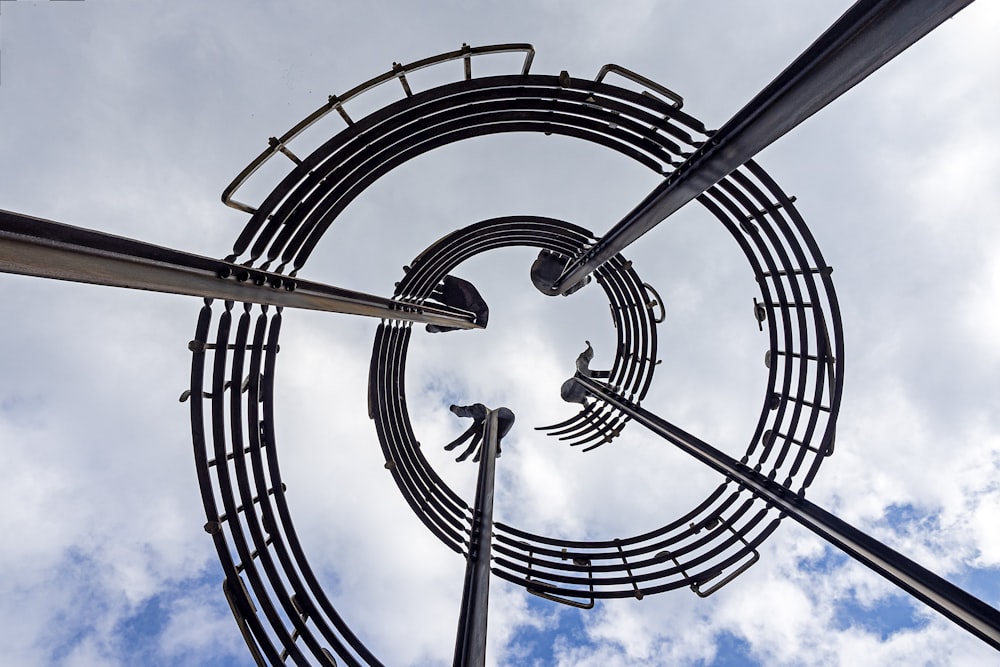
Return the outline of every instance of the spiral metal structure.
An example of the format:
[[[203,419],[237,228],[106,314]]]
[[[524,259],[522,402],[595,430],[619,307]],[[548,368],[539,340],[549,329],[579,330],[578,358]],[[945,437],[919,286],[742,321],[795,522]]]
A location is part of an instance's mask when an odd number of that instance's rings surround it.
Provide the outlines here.
[[[533,51],[528,44],[463,49],[393,69],[336,98],[277,139],[225,190],[224,202],[251,215],[226,261],[293,279],[345,207],[388,171],[436,148],[475,137],[512,132],[556,134],[604,146],[666,176],[713,135],[683,110],[681,96],[628,70],[608,65],[593,79],[530,73]],[[278,308],[205,301],[192,342],[191,410],[196,460],[207,522],[225,572],[225,593],[255,660],[262,664],[379,664],[325,595],[296,534],[280,472],[273,399],[282,315]],[[798,492],[809,486],[824,458],[831,454],[842,385],[842,329],[830,271],[791,199],[752,161],[697,198],[734,239],[750,265],[759,295],[747,324],[767,330],[767,374],[757,424],[748,426],[745,462]],[[757,561],[757,546],[778,526],[779,514],[732,480],[725,482],[689,511],[637,535],[573,541],[535,534],[499,522],[493,526],[493,573],[542,597],[586,608],[599,598],[637,597],[686,586],[706,596]],[[413,512],[451,550],[468,557],[472,510],[468,501],[448,487],[422,454],[408,415],[404,376],[412,324],[384,319],[375,336],[368,388],[369,408],[390,473]],[[420,306],[449,273],[472,256],[505,246],[530,246],[568,260],[578,257],[596,242],[592,233],[570,222],[524,215],[481,221],[446,235],[416,258],[396,287],[393,301]],[[629,261],[619,254],[594,274],[610,303],[617,332],[616,358],[603,388],[636,407],[645,399],[657,363],[656,330],[664,306]],[[573,418],[541,429],[588,449],[620,436],[630,415],[598,397]],[[260,165],[280,153],[290,160],[288,172],[258,207],[235,201],[234,194]],[[335,111],[347,126],[303,159],[289,145],[304,129]],[[400,99],[360,119],[351,118],[346,105],[352,98],[393,79],[400,84]],[[413,91],[406,75],[416,69],[456,60],[463,62],[465,77],[429,90]],[[508,75],[473,77],[473,56],[513,51],[525,53],[522,70]],[[621,76],[645,91],[609,84],[608,74]]]

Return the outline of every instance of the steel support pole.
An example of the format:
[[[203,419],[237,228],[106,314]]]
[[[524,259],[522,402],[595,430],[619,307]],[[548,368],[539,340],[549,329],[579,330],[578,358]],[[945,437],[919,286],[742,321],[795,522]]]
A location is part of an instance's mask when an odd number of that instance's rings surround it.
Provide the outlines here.
[[[485,423],[479,468],[466,571],[454,657],[453,667],[484,667],[485,663],[492,529],[493,525],[493,507],[496,455],[498,444],[498,415],[496,410],[489,410]]]
[[[581,257],[568,263],[551,288],[552,293],[562,294],[670,215],[714,185],[776,140],[847,91],[966,6],[973,0],[859,0],[777,77],[747,104]]]
[[[574,378],[595,396],[617,408],[693,457],[736,482],[835,546],[925,603],[995,648],[1000,650],[1000,611],[982,601],[790,490],[648,411],[624,399],[592,379],[578,375]]]
[[[443,306],[416,305],[251,268],[232,263],[161,247],[139,241],[0,210],[0,272],[151,291],[409,321],[466,329],[479,328],[472,313]]]

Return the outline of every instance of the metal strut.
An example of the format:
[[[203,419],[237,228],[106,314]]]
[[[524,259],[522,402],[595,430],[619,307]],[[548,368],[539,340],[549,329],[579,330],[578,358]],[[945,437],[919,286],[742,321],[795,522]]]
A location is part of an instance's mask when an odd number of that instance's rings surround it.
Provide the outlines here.
[[[973,0],[859,0],[776,78],[738,112],[638,205],[610,230],[585,254],[567,264],[561,275],[550,288],[553,293],[566,294],[596,269],[684,205],[704,192],[779,138],[871,74],[967,5]]]
[[[428,306],[402,303],[389,299],[166,248],[148,243],[11,212],[0,210],[0,272],[27,275],[85,283],[169,293],[409,321],[463,329],[480,328],[473,313],[444,306]]]
[[[498,444],[498,415],[496,410],[490,410],[485,423],[468,556],[454,657],[453,667],[483,667],[485,663],[490,568],[496,455]]]
[[[617,408],[693,457],[736,482],[852,557],[927,604],[996,649],[1000,650],[1000,612],[996,609],[790,490],[659,417],[611,392],[608,387],[578,374],[575,379],[598,398]]]

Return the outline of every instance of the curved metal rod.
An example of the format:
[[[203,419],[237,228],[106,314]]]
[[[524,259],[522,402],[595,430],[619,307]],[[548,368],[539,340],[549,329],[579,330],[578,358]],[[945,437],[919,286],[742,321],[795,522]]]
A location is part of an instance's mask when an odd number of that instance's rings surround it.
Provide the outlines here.
[[[684,101],[681,95],[652,80],[633,71],[615,64],[606,64],[601,69],[595,79],[598,82],[602,81],[608,73],[615,73],[629,80],[651,88],[665,97],[670,100],[671,104],[678,110],[682,108]]]
[[[674,554],[691,556],[684,564],[675,560],[673,565],[667,564],[665,555],[644,552],[645,559],[629,562],[624,554],[617,552],[612,555],[613,563],[591,566],[594,572],[605,572],[613,576],[594,577],[594,596],[603,598],[632,596],[637,589],[643,594],[655,592],[663,585],[669,587],[707,581],[742,559],[746,554],[755,549],[777,524],[779,519],[763,524],[769,510],[762,508],[750,516],[742,530],[747,532],[763,525],[764,529],[750,540],[743,541],[740,534],[720,531],[700,537],[678,549]],[[566,567],[556,562],[543,563],[538,559],[520,554],[518,562],[496,557],[497,566],[509,572],[537,578],[540,573],[559,593],[574,597],[584,597],[583,591],[562,586],[588,586],[590,579],[575,575],[584,571],[578,566]],[[739,516],[750,515],[749,511],[754,505],[754,499],[749,498],[738,508]],[[682,578],[665,584],[661,580],[678,575]],[[538,569],[544,564],[551,570],[543,573]],[[575,574],[560,574],[568,570]],[[639,569],[648,570],[640,573]]]

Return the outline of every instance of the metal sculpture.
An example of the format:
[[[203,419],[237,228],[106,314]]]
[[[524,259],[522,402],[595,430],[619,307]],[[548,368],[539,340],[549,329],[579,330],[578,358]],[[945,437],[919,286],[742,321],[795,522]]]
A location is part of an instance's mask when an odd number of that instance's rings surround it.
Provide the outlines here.
[[[223,590],[251,654],[258,664],[381,664],[337,612],[308,563],[286,503],[279,462],[274,398],[283,308],[305,308],[378,317],[368,380],[368,407],[388,469],[406,502],[428,529],[467,563],[454,660],[456,666],[484,663],[489,579],[494,574],[548,600],[589,609],[597,599],[644,596],[684,587],[707,597],[758,560],[757,548],[786,517],[800,523],[1000,650],[1000,612],[809,502],[804,496],[824,459],[832,454],[843,383],[843,334],[831,270],[794,205],[752,156],[861,80],[969,2],[860,1],[729,122],[714,132],[682,110],[682,97],[625,68],[608,65],[593,79],[530,73],[534,50],[528,44],[470,47],[393,68],[324,105],[277,139],[224,190],[223,202],[251,216],[226,259],[216,260],[8,212],[0,212],[0,269],[7,272],[204,297],[191,350],[190,410],[196,465],[207,522],[224,571]],[[592,371],[590,343],[577,361],[577,372],[564,386],[564,397],[583,406],[573,418],[539,429],[586,451],[620,438],[626,423],[645,428],[722,474],[724,481],[693,509],[639,535],[600,541],[569,541],[493,522],[493,489],[500,439],[514,422],[511,410],[477,404],[452,410],[476,423],[447,449],[472,440],[461,461],[478,448],[479,478],[472,506],[447,485],[423,456],[409,419],[405,389],[407,352],[415,321],[435,335],[486,326],[490,309],[473,285],[451,274],[470,257],[509,245],[540,249],[528,276],[544,295],[571,294],[594,280],[607,296],[618,337],[614,363],[609,370]],[[392,168],[438,147],[474,137],[508,132],[558,134],[610,148],[665,176],[663,183],[603,237],[570,222],[526,215],[479,221],[439,239],[411,262],[389,299],[307,281],[298,277],[314,248],[349,202]],[[657,363],[657,325],[663,322],[663,300],[621,253],[630,243],[692,199],[712,213],[741,249],[757,281],[753,317],[768,337],[768,377],[743,459],[731,458],[643,406]],[[257,207],[237,201],[234,195],[252,173],[278,153],[290,161],[288,173]],[[303,130],[335,111],[347,127],[302,159],[290,145]],[[402,98],[363,118],[351,118],[344,104],[378,85],[398,82]],[[406,74],[450,61],[462,61],[464,78],[426,91],[413,91]],[[473,58],[506,51],[524,53],[523,69],[506,76],[473,77]],[[605,80],[612,73],[648,89],[641,94]]]

